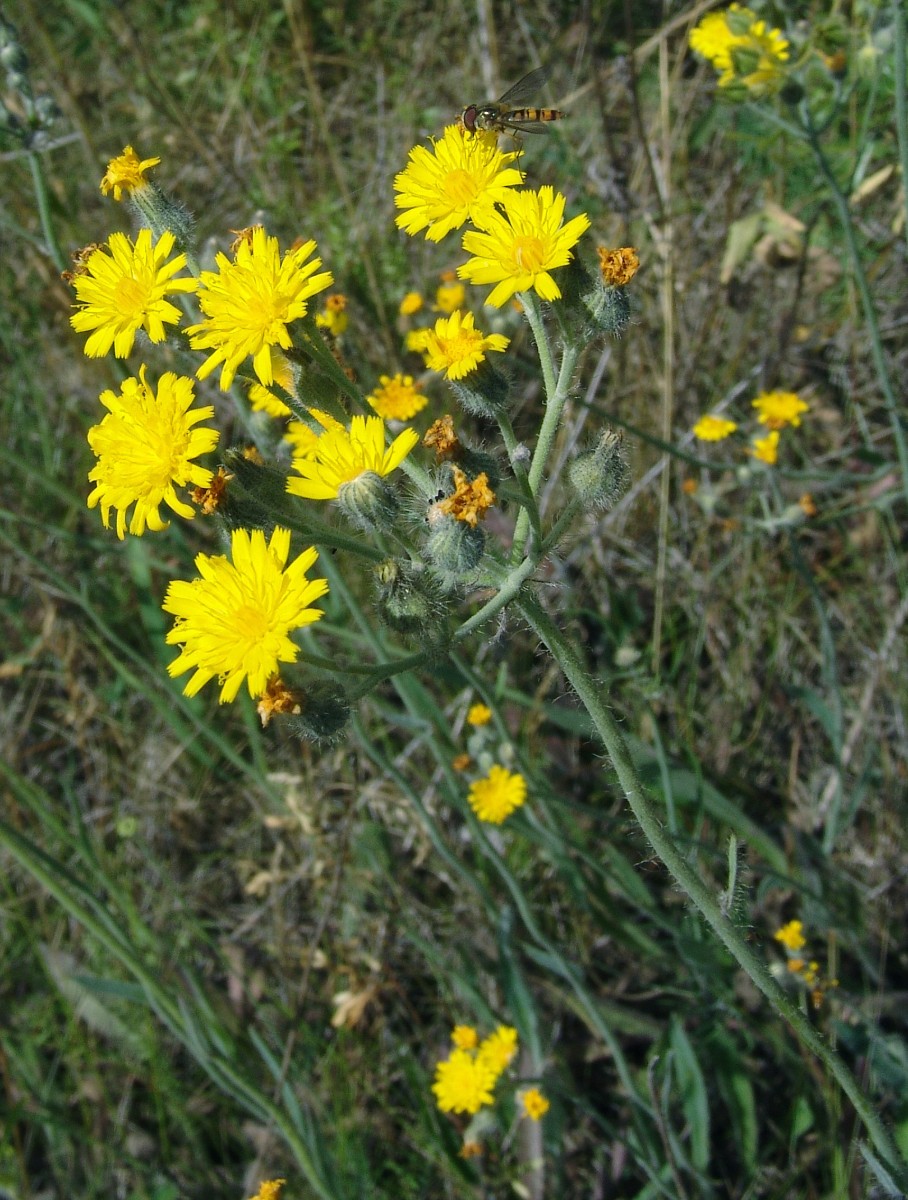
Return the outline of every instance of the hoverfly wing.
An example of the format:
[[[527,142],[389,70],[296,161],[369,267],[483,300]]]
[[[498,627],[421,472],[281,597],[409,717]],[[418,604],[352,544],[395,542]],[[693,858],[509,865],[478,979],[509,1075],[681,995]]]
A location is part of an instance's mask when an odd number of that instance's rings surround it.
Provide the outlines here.
[[[549,122],[538,120],[513,120],[506,117],[501,117],[500,124],[510,130],[522,133],[530,133],[547,134],[551,132],[550,126]]]
[[[538,98],[539,94],[544,87],[548,77],[549,71],[548,67],[544,66],[530,72],[513,85],[496,103],[503,108],[517,108],[529,101]]]

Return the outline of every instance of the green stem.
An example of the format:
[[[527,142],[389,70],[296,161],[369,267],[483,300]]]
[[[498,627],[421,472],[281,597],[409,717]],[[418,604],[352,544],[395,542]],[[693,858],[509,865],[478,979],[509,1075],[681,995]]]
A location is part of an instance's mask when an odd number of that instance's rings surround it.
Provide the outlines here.
[[[58,242],[50,210],[49,197],[44,173],[39,155],[30,150],[27,156],[32,176],[39,216],[47,250],[59,272],[66,270],[67,261]]]
[[[522,505],[528,512],[530,522],[538,543],[542,538],[539,512],[535,497],[530,489],[526,470],[519,453],[519,445],[509,415],[501,411],[497,417],[499,427],[513,472],[520,489]]]
[[[906,63],[906,41],[908,37],[906,14],[902,0],[894,0],[893,6],[895,31],[894,36],[895,70],[894,85],[896,106],[896,126],[901,168],[902,194],[905,211],[903,217],[903,229],[908,247],[908,100],[906,100],[906,74],[908,70]]]
[[[862,302],[864,317],[870,337],[870,347],[879,383],[888,412],[899,459],[904,494],[908,499],[908,447],[901,421],[898,404],[892,385],[885,356],[876,312],[868,281],[863,266],[848,201],[841,189],[822,148],[810,114],[805,110],[802,115],[808,142],[818,165],[829,187],[845,237],[854,276]]]
[[[852,1103],[877,1150],[892,1168],[900,1170],[902,1186],[908,1177],[908,1168],[854,1076],[767,970],[766,965],[731,922],[723,914],[710,887],[685,858],[663,826],[657,806],[645,790],[624,739],[604,697],[602,685],[587,673],[570,641],[533,599],[524,594],[515,605],[550,651],[586,709],[604,745],[633,814],[662,863],[696,907],[724,946],[780,1015],[786,1020],[803,1046],[821,1061]]]

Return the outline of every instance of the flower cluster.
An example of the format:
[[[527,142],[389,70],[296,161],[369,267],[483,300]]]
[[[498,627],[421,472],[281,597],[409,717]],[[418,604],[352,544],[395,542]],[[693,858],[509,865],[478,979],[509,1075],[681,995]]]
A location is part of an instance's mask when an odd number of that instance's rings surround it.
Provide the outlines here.
[[[736,98],[765,95],[776,91],[783,81],[790,52],[788,42],[779,29],[770,28],[749,9],[736,3],[724,11],[708,13],[691,32],[689,41],[692,49],[711,64],[719,74],[718,84],[726,93]]]
[[[838,987],[838,980],[822,977],[819,962],[805,957],[803,952],[807,946],[807,942],[802,921],[794,919],[779,928],[772,937],[786,949],[787,969],[809,992],[813,1006],[818,1009],[822,1006],[826,991]]]
[[[787,426],[798,427],[801,423],[801,414],[809,411],[809,405],[797,393],[781,391],[760,392],[752,402],[752,407],[757,410],[757,420],[766,432],[752,437],[749,447],[749,454],[755,459],[771,466],[777,462],[781,430]],[[693,427],[694,436],[702,441],[717,442],[724,440],[739,429],[738,422],[710,412],[700,417]]]
[[[439,1110],[445,1112],[476,1114],[482,1107],[494,1104],[494,1090],[498,1081],[517,1053],[518,1047],[517,1030],[500,1024],[491,1035],[480,1041],[476,1030],[472,1026],[459,1025],[454,1028],[452,1035],[453,1048],[446,1058],[436,1064],[435,1081],[432,1087]]]

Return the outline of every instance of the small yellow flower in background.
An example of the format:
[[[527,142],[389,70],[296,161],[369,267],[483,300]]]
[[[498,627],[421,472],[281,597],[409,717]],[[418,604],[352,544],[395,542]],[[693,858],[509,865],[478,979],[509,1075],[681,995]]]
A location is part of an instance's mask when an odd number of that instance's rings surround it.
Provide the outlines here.
[[[437,511],[466,523],[474,529],[485,513],[495,502],[496,495],[488,486],[488,477],[484,471],[471,482],[462,470],[455,466],[453,470],[455,489],[454,493],[440,500],[433,506]]]
[[[548,185],[537,190],[508,191],[502,201],[504,216],[496,210],[483,211],[472,218],[479,231],[468,231],[463,238],[463,248],[474,257],[458,269],[458,275],[474,284],[497,284],[484,302],[488,305],[499,308],[518,292],[534,289],[543,300],[550,301],[561,298],[561,292],[550,271],[566,265],[573,257],[571,249],[590,226],[589,217],[583,213],[563,224],[566,198]]]
[[[692,49],[708,61],[719,73],[719,86],[726,88],[736,84],[758,95],[774,90],[784,77],[784,65],[789,57],[789,44],[779,29],[771,29],[749,9],[733,3],[725,12],[707,14],[691,32],[689,41]]]
[[[493,714],[491,709],[482,703],[475,703],[468,711],[466,720],[469,725],[476,727],[483,726],[489,723]]]
[[[418,431],[406,428],[386,449],[383,420],[379,417],[353,416],[349,430],[343,426],[327,429],[320,437],[310,459],[294,459],[293,467],[303,478],[289,478],[287,488],[290,493],[309,499],[322,500],[336,499],[342,487],[368,472],[381,476],[387,476],[396,469],[419,441]]]
[[[311,239],[281,256],[277,238],[268,236],[262,226],[256,226],[251,236],[240,241],[233,261],[220,251],[216,257],[218,271],[202,271],[198,300],[206,319],[187,329],[193,349],[214,349],[196,373],[200,379],[207,377],[218,364],[223,364],[220,377],[220,389],[228,391],[240,365],[251,355],[256,376],[263,385],[271,386],[282,359],[272,348],[289,349],[293,343],[286,326],[306,315],[311,297],[331,285],[333,278],[330,272],[316,273],[322,264],[320,258],[308,259],[317,246]]]
[[[262,411],[271,417],[278,418],[292,416],[292,411],[287,404],[274,393],[260,384],[255,383],[250,386],[248,394],[253,411]]]
[[[451,1040],[457,1049],[466,1050],[471,1050],[476,1048],[479,1042],[477,1030],[474,1027],[466,1025],[456,1025],[452,1031]]]
[[[141,188],[149,186],[145,178],[145,173],[161,162],[158,156],[141,161],[131,145],[127,145],[122,152],[108,163],[106,172],[100,183],[100,190],[106,197],[112,190],[115,201],[121,201],[123,192],[130,193]]]
[[[475,328],[475,318],[471,312],[462,313],[458,310],[446,318],[440,318],[432,329],[419,332],[424,335],[418,349],[425,354],[427,365],[433,370],[442,372],[447,379],[456,380],[463,378],[476,369],[485,358],[487,352],[502,352],[507,348],[510,339],[500,334],[486,335]]]
[[[700,440],[707,441],[720,441],[725,439],[738,428],[737,424],[733,421],[722,418],[712,414],[706,414],[697,421],[693,428],[693,435]]]
[[[465,753],[455,756],[452,760],[452,768],[456,771],[461,772],[466,770],[470,765],[472,761],[471,756]]]
[[[597,249],[601,274],[604,282],[608,286],[624,286],[632,280],[639,268],[639,258],[634,247],[623,247],[615,249],[610,249],[600,245]]]
[[[817,516],[818,508],[810,493],[803,493],[798,500],[798,504],[807,518]]]
[[[518,1037],[516,1029],[500,1024],[495,1031],[480,1043],[477,1052],[477,1059],[485,1063],[493,1073],[496,1080],[501,1075],[517,1054],[518,1046]]]
[[[436,292],[435,303],[435,309],[449,315],[464,305],[466,298],[466,287],[457,279],[455,271],[446,271],[442,276],[442,281]]]
[[[480,1060],[468,1050],[454,1049],[447,1059],[437,1063],[435,1082],[432,1087],[440,1111],[475,1114],[484,1106],[493,1104],[493,1092],[496,1076],[488,1064]]]
[[[519,774],[513,773],[498,765],[493,765],[485,778],[475,781],[471,786],[468,796],[468,801],[475,814],[481,820],[493,824],[501,824],[508,816],[525,802],[527,789],[525,779]]]
[[[404,347],[408,352],[421,354],[425,355],[425,347],[431,330],[423,328],[411,330],[406,333],[404,339]]]
[[[410,151],[408,165],[394,180],[396,207],[406,210],[396,216],[396,225],[412,236],[425,229],[427,240],[437,241],[502,200],[509,190],[523,183],[521,172],[509,165],[519,156],[514,152],[504,153],[497,148],[497,136],[488,133],[469,137],[461,125],[451,125],[446,128],[441,139],[434,141],[431,150],[419,145]]]
[[[161,378],[156,392],[147,382],[144,364],[138,377],[124,380],[119,395],[108,389],[99,398],[108,412],[101,422],[88,431],[88,442],[99,461],[88,475],[95,486],[87,501],[90,509],[100,504],[104,527],[109,527],[110,511],[115,508],[117,537],[125,537],[127,509],[135,505],[128,527],[130,533],[140,537],[147,528],[156,532],[168,527],[158,511],[162,503],[187,520],[195,516],[194,509],[176,496],[175,486],[209,487],[213,473],[191,460],[214,449],[220,437],[216,429],[194,427],[214,416],[212,406],[192,407],[194,401],[193,380],[167,372]]]
[[[762,438],[755,438],[752,443],[750,449],[752,456],[768,465],[774,465],[777,461],[780,436],[778,430],[773,430]]]
[[[405,294],[399,305],[399,315],[406,316],[412,315],[420,311],[424,305],[424,301],[422,295],[415,291],[410,291]]]
[[[279,1200],[280,1194],[282,1189],[286,1183],[286,1179],[274,1179],[276,1180],[264,1181],[260,1184],[257,1194],[250,1200]]]
[[[91,332],[83,351],[89,358],[103,357],[113,346],[115,357],[124,358],[131,352],[137,331],[142,327],[153,343],[165,340],[165,324],[178,324],[182,312],[166,298],[168,294],[194,292],[198,282],[192,277],[173,278],[186,264],[186,255],[181,253],[167,261],[175,245],[174,234],[165,231],[153,246],[150,229],[141,229],[134,243],[123,233],[112,233],[108,241],[109,253],[103,246],[92,252],[72,281],[80,307],[69,319],[76,332]]]
[[[294,456],[300,456],[306,458],[313,458],[318,444],[320,432],[302,421],[290,421],[288,425],[283,438],[292,446]],[[342,423],[326,412],[316,409],[308,409],[309,416],[321,426],[323,430],[333,429],[338,430],[344,430]]]
[[[761,392],[752,402],[752,406],[758,410],[758,420],[770,430],[779,430],[788,425],[796,427],[801,425],[800,414],[809,411],[809,405],[793,392],[771,391],[773,392]]]
[[[188,670],[194,671],[183,692],[192,697],[213,677],[221,682],[220,703],[234,700],[244,680],[253,699],[263,695],[280,662],[295,662],[300,649],[287,635],[322,618],[323,611],[309,607],[329,590],[326,579],[309,580],[305,575],[318,558],[316,549],[310,547],[288,564],[291,531],[276,526],[267,544],[262,530],[234,530],[231,536],[231,561],[225,556],[197,555],[195,562],[201,578],[190,581],[172,581],[168,589],[162,609],[178,618],[166,638],[167,644],[183,646],[178,657],[167,668],[172,678]]]
[[[428,398],[421,392],[420,385],[414,382],[413,376],[397,373],[392,377],[383,374],[378,381],[380,385],[367,397],[367,401],[379,416],[386,420],[408,420],[428,405]]]
[[[806,940],[803,934],[803,923],[799,920],[792,920],[777,930],[773,936],[778,941],[785,946],[787,950],[794,952],[801,950],[806,944]]]
[[[349,323],[349,316],[346,311],[347,303],[346,296],[340,293],[335,293],[325,298],[325,311],[316,315],[316,323],[318,327],[326,329],[333,337],[340,337],[346,330]]]
[[[532,1120],[537,1121],[550,1109],[550,1103],[538,1088],[530,1088],[520,1093],[520,1098],[524,1115]]]

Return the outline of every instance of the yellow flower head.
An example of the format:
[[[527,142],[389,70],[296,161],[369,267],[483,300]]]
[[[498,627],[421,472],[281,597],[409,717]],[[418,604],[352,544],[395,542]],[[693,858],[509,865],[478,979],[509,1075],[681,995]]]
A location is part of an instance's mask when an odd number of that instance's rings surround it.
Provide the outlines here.
[[[475,328],[475,318],[471,312],[463,313],[458,310],[446,318],[440,318],[432,329],[418,331],[423,335],[418,349],[425,354],[426,362],[430,369],[441,372],[450,380],[462,379],[476,369],[490,351],[503,352],[509,344],[509,339],[501,334],[486,335]]]
[[[286,1179],[278,1179],[274,1180],[264,1181],[260,1184],[257,1195],[250,1200],[278,1200],[283,1187],[286,1183]]]
[[[516,1029],[503,1025],[499,1025],[493,1034],[482,1041],[477,1051],[477,1060],[486,1064],[493,1073],[496,1081],[518,1053],[518,1037]]]
[[[349,321],[349,317],[346,310],[347,304],[346,296],[340,293],[335,293],[327,297],[325,301],[325,311],[316,315],[316,323],[318,327],[326,329],[333,337],[339,337],[346,331]]]
[[[441,1061],[436,1065],[435,1082],[432,1087],[440,1111],[476,1114],[482,1107],[493,1103],[493,1092],[496,1076],[491,1067],[468,1050],[454,1049],[446,1060]]]
[[[280,256],[277,238],[267,236],[263,227],[253,228],[251,237],[239,241],[234,261],[220,252],[216,257],[218,271],[202,271],[198,300],[206,319],[187,329],[193,349],[214,349],[196,373],[203,379],[221,363],[220,388],[229,389],[239,366],[251,355],[256,376],[263,385],[270,386],[274,380],[278,359],[273,347],[288,349],[293,345],[287,326],[307,314],[309,299],[334,282],[330,272],[315,273],[322,264],[319,258],[308,260],[317,243],[308,241]]]
[[[395,205],[405,211],[396,216],[396,224],[409,235],[414,235],[425,229],[427,240],[437,241],[502,200],[509,190],[522,184],[522,174],[510,165],[519,155],[499,151],[495,134],[468,135],[460,124],[447,126],[441,139],[434,142],[431,150],[419,145],[411,150],[407,167],[395,177]]]
[[[287,529],[276,526],[267,544],[262,530],[234,530],[231,536],[231,561],[225,556],[197,555],[195,563],[201,577],[191,581],[171,581],[162,608],[178,618],[166,638],[167,644],[183,646],[179,655],[167,668],[173,678],[189,670],[195,671],[183,690],[187,696],[194,696],[209,679],[217,678],[221,684],[220,703],[234,700],[244,679],[251,697],[262,697],[280,662],[295,662],[300,648],[288,637],[292,631],[317,621],[324,613],[309,606],[329,590],[326,579],[308,580],[305,573],[317,560],[317,551],[310,546],[288,565],[291,535]]]
[[[481,703],[475,703],[468,711],[466,720],[469,725],[476,727],[483,726],[489,723],[492,717],[492,709]]]
[[[167,261],[175,243],[174,234],[165,231],[153,246],[150,229],[142,229],[133,244],[124,233],[112,233],[108,241],[109,253],[101,246],[91,253],[72,282],[81,307],[69,319],[76,332],[91,332],[83,350],[89,358],[103,357],[113,346],[115,357],[124,358],[131,352],[137,331],[142,327],[152,342],[162,342],[165,336],[164,324],[178,324],[182,311],[165,298],[170,293],[195,292],[198,283],[191,277],[173,278],[186,264],[186,255],[181,253]]]
[[[538,1121],[550,1109],[550,1103],[540,1090],[536,1088],[528,1088],[520,1094],[520,1098],[524,1115],[534,1121]]]
[[[413,376],[397,373],[392,377],[385,375],[380,376],[379,385],[366,399],[369,404],[379,416],[386,420],[409,420],[428,404],[428,398],[421,392],[420,385],[414,382]]]
[[[478,1034],[475,1028],[467,1025],[456,1025],[452,1032],[452,1042],[457,1049],[466,1050],[472,1050],[476,1048],[478,1044]]]
[[[435,309],[446,314],[450,314],[464,305],[466,297],[465,285],[456,279],[455,273],[449,272],[454,277],[443,279],[436,292],[435,303]]]
[[[191,461],[216,447],[219,435],[215,429],[193,427],[214,416],[211,405],[193,409],[193,380],[167,373],[161,377],[156,394],[146,380],[146,367],[142,365],[139,378],[125,379],[119,395],[109,390],[101,394],[100,401],[109,411],[102,421],[88,431],[88,442],[99,461],[89,474],[89,480],[96,485],[86,501],[91,509],[100,503],[103,523],[108,528],[111,508],[117,511],[116,528],[119,539],[125,537],[127,510],[135,504],[128,532],[139,537],[147,528],[156,532],[167,527],[159,512],[162,503],[187,520],[195,516],[194,509],[176,496],[175,486],[209,487],[213,473]]]
[[[468,796],[468,801],[475,814],[481,820],[493,824],[500,824],[515,810],[525,803],[527,787],[523,776],[517,773],[513,773],[498,765],[493,765],[486,777],[476,781],[471,785]]]
[[[405,429],[386,449],[383,419],[379,417],[353,416],[349,430],[343,426],[327,429],[320,436],[310,458],[294,460],[293,467],[303,478],[289,478],[287,491],[308,499],[325,500],[336,499],[342,487],[368,472],[385,477],[395,470],[419,441],[419,435],[414,429]]]
[[[793,920],[778,929],[773,938],[783,944],[788,951],[795,952],[800,951],[806,944],[806,939],[803,934],[803,923],[799,920]]]
[[[100,189],[105,196],[112,191],[116,202],[121,201],[123,192],[131,193],[149,186],[145,178],[145,173],[160,163],[161,159],[157,157],[140,160],[130,144],[124,148],[121,154],[110,161],[105,174],[100,183]]]
[[[733,3],[725,12],[707,14],[692,31],[690,37],[691,48],[707,60],[719,73],[719,86],[725,88],[737,86],[758,95],[775,90],[784,77],[784,65],[789,57],[789,44],[779,29],[771,29],[749,9]]]
[[[458,269],[459,276],[475,284],[496,284],[484,303],[499,308],[518,292],[534,289],[543,300],[550,301],[561,298],[561,291],[550,272],[567,264],[572,258],[571,249],[590,225],[588,215],[582,214],[563,224],[565,197],[547,185],[537,190],[508,191],[502,199],[504,215],[492,209],[478,213],[472,218],[480,231],[468,231],[463,238],[463,248],[474,257]]]
[[[706,414],[697,421],[693,428],[694,436],[703,441],[722,441],[737,429],[737,424],[733,421],[711,414]]]
[[[274,418],[288,417],[292,415],[292,410],[282,399],[273,392],[258,383],[253,383],[249,389],[248,395],[253,411],[261,411]]]
[[[758,420],[770,430],[779,430],[788,425],[801,426],[800,414],[809,411],[809,405],[793,392],[773,391],[771,392],[761,392],[752,402],[752,406],[758,410]]]
[[[399,305],[399,313],[403,316],[407,316],[415,314],[423,307],[424,303],[422,295],[415,291],[410,291],[405,294]]]
[[[764,438],[754,438],[750,448],[750,452],[754,458],[770,466],[776,463],[778,456],[778,447],[780,436],[780,431],[773,429]]]
[[[288,423],[283,439],[291,445],[293,457],[313,458],[317,448],[321,431],[303,421],[295,420]],[[321,430],[334,429],[343,430],[344,426],[328,413],[317,409],[309,409],[308,414],[311,420],[321,426]]]

